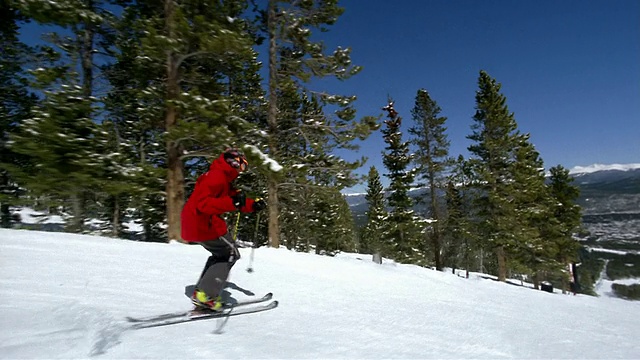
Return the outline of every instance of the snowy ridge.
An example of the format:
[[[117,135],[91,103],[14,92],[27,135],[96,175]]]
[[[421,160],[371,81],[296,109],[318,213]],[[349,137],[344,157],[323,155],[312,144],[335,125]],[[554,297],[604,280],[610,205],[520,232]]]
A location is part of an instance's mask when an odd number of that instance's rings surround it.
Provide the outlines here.
[[[570,174],[584,174],[597,172],[602,171],[628,171],[633,170],[640,169],[640,163],[633,163],[629,164],[607,164],[609,165],[601,164],[594,164],[587,166],[576,166],[570,169]]]
[[[640,169],[640,163],[620,164],[596,164],[598,163],[586,166],[576,166],[568,170],[571,175],[580,175],[593,173],[601,171],[628,171]],[[366,192],[355,192],[353,193],[345,193],[342,195],[349,197],[363,196],[366,195]],[[546,175],[547,176],[551,175],[550,174],[547,168]],[[418,190],[422,188],[415,188],[411,190]],[[348,189],[344,191],[349,191]]]
[[[386,261],[381,265],[370,262],[371,255],[349,254],[329,257],[269,248],[256,248],[252,274],[246,271],[250,249],[241,249],[242,257],[232,270],[229,287],[223,297],[239,300],[272,291],[281,306],[267,312],[230,318],[221,334],[212,334],[218,320],[209,320],[151,329],[133,330],[125,320],[126,316],[149,316],[189,309],[189,301],[184,295],[184,287],[194,283],[209,254],[201,248],[173,242],[169,244],[146,243],[83,235],[0,229],[0,262],[3,275],[0,282],[0,358],[86,358],[98,355],[100,359],[198,359],[202,358],[249,359],[409,359],[514,358],[523,359],[574,358],[624,359],[637,358],[640,351],[636,334],[640,333],[640,303],[611,298],[552,294],[472,276],[467,279],[452,274]],[[26,303],[24,294],[33,295]]]

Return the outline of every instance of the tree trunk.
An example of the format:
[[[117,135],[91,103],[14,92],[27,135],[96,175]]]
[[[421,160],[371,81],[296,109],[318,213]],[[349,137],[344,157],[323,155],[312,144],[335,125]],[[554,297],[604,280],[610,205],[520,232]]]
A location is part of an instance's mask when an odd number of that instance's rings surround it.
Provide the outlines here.
[[[506,262],[506,258],[503,246],[500,246],[496,247],[495,252],[497,257],[498,267],[498,280],[502,282],[506,282],[506,275],[507,271]]]
[[[94,31],[92,26],[88,20],[84,24],[84,31],[81,38],[77,40],[82,43],[80,51],[82,74],[82,92],[85,99],[90,99],[92,95],[93,67],[93,49]],[[73,216],[70,226],[72,231],[77,232],[81,232],[84,228],[84,221],[85,189],[79,189],[71,196]],[[89,9],[93,9],[93,1],[88,1],[86,5]],[[91,114],[86,112],[85,116],[91,119]]]
[[[435,173],[430,171],[430,180],[429,178],[430,185],[431,207],[433,217],[435,221],[432,225],[434,230],[433,237],[433,246],[435,266],[437,271],[442,271],[443,268],[441,250],[441,240],[440,221],[441,221],[438,209],[436,188],[434,179]]]
[[[174,240],[181,241],[181,232],[180,215],[184,202],[184,181],[183,166],[180,156],[179,146],[175,141],[167,139],[166,142],[167,164],[167,173],[166,196],[168,236],[168,240]],[[178,65],[176,56],[172,51],[167,51],[167,83],[165,127],[166,133],[170,133],[172,129],[176,126],[178,119],[178,111],[172,102],[177,100],[179,92],[178,77]],[[165,0],[165,6],[166,28],[168,38],[172,39],[174,36],[174,21],[175,5],[173,0]]]
[[[533,285],[534,289],[539,290],[540,290],[540,273],[537,271],[535,271],[533,275]]]
[[[400,227],[399,234],[399,245],[400,243],[399,252],[399,257],[397,257],[406,263],[406,259],[410,253],[409,248],[410,248],[406,242],[404,236],[404,230]]]
[[[278,213],[278,198],[277,183],[273,178],[269,178],[268,183],[269,207],[268,205],[269,215],[268,224],[269,246],[273,247],[278,248],[280,244],[280,236]]]
[[[465,250],[464,258],[466,270],[466,276],[465,276],[468,280],[469,276],[470,262],[470,251],[468,243],[468,240],[465,236],[464,241],[464,252]]]
[[[179,155],[178,146],[172,141],[167,141],[168,173],[166,189],[167,213],[168,235],[168,240],[173,240],[182,241],[181,234],[181,221],[180,217],[181,211],[184,205],[184,177],[182,165]],[[167,125],[171,124],[171,111],[168,111],[167,118]],[[174,116],[175,114],[175,109],[173,109]],[[175,123],[175,117],[172,119]],[[167,126],[167,129],[171,128]]]
[[[114,205],[112,223],[112,236],[115,237],[119,237],[120,233],[120,211],[119,200],[119,196],[115,195],[117,196],[114,196]]]
[[[277,88],[278,84],[277,79],[277,54],[276,31],[276,1],[270,0],[268,7],[269,56],[269,102],[267,118],[269,129],[269,148],[270,154],[273,158],[277,153],[277,146],[275,137],[277,133]],[[280,244],[280,234],[278,214],[279,214],[278,193],[278,184],[276,178],[270,174],[268,181],[269,211],[268,229],[269,239],[269,246],[278,248]]]
[[[571,272],[571,266],[569,263],[568,268],[568,273],[562,272],[561,275],[561,280],[562,294],[566,294],[569,290],[569,279]],[[566,261],[562,261],[562,263],[567,263]]]
[[[151,241],[151,232],[152,234],[151,226],[146,215],[147,202],[148,202],[144,195],[138,194],[138,206],[140,213],[140,217],[142,220],[143,233],[143,237],[144,241]],[[139,145],[140,167],[143,168],[146,164],[146,160],[145,141],[141,138]]]
[[[299,243],[298,244],[298,239],[294,238],[293,239],[289,239],[285,237],[285,241],[287,249],[290,250],[295,249],[299,251],[300,251],[298,247]],[[305,246],[303,251],[308,252],[311,247],[311,236],[305,236]]]
[[[71,220],[70,228],[69,230],[73,232],[80,232],[83,230],[84,220],[84,195],[82,191],[78,191],[73,194],[71,198],[72,206],[72,210],[73,216]]]
[[[92,24],[87,20],[84,25],[84,32],[82,40],[82,50],[81,56],[83,76],[83,94],[87,99],[92,96],[93,64],[93,50],[94,30]],[[91,9],[93,9],[93,1],[88,1],[87,6]]]
[[[0,221],[1,225],[0,226],[3,228],[11,228],[12,224],[12,222],[10,208],[9,204],[5,202],[3,202],[0,206]]]

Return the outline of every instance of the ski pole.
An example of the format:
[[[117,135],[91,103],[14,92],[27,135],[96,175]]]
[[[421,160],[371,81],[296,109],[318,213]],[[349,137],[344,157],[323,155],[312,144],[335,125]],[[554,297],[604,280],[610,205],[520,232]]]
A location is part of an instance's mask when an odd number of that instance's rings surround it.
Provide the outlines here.
[[[233,236],[233,241],[235,242],[237,239],[238,230],[240,217],[241,214],[239,210],[238,212],[235,225]]]
[[[253,244],[252,249],[251,247],[250,261],[249,265],[247,269],[247,272],[251,273],[254,271],[252,266],[254,257],[255,248],[257,245],[257,240],[259,225],[260,216],[260,212],[257,212],[256,217],[256,227],[255,225]]]

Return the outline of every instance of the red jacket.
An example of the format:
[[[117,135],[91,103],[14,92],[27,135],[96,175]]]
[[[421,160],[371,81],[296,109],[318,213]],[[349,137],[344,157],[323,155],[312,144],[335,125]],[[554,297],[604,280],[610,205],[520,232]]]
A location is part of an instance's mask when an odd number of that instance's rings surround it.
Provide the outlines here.
[[[199,177],[194,190],[185,205],[181,213],[181,236],[187,242],[199,242],[215,240],[228,232],[227,225],[220,215],[224,213],[238,210],[233,204],[232,196],[239,192],[232,187],[231,183],[238,175],[238,171],[230,166],[222,155],[212,162],[209,171]],[[239,209],[243,212],[252,212],[254,200],[246,198],[245,206]]]

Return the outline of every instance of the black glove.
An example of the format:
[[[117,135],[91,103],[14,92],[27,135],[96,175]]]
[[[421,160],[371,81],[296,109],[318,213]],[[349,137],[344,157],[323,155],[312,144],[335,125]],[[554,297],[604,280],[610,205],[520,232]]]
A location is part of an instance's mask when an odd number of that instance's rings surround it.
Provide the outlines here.
[[[267,206],[266,202],[261,198],[258,198],[257,200],[256,198],[253,204],[253,211],[256,212],[260,211],[266,208]]]
[[[246,197],[244,193],[240,192],[237,193],[237,194],[231,197],[233,202],[233,205],[238,209],[239,209],[245,206],[246,202]]]

